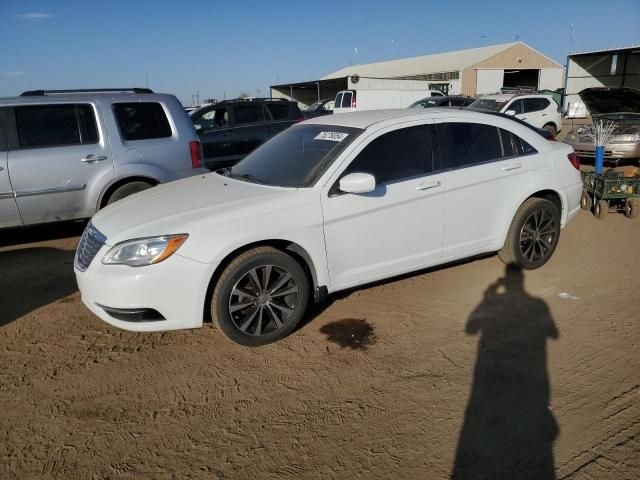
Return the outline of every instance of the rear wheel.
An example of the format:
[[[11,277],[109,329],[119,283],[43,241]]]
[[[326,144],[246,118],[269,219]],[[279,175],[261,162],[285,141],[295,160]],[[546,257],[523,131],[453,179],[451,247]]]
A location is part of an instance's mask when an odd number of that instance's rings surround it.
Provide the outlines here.
[[[594,210],[593,212],[596,218],[600,219],[604,219],[608,213],[608,202],[605,200],[601,199],[595,203]]]
[[[583,210],[590,210],[592,206],[592,199],[588,192],[587,191],[583,191],[581,196],[580,205]]]
[[[154,186],[146,182],[140,181],[133,181],[122,185],[114,190],[107,201],[107,205],[110,205],[115,202],[135,193],[145,190]]]
[[[304,315],[309,299],[309,282],[303,269],[297,261],[286,253],[271,247],[259,247],[241,254],[226,267],[214,287],[210,308],[213,321],[223,334],[233,341],[242,345],[254,347],[270,343],[285,337],[291,333]]]
[[[640,200],[632,198],[626,200],[625,205],[624,213],[627,218],[634,219],[638,217],[640,213]]]
[[[550,259],[556,248],[560,234],[560,212],[554,203],[545,199],[532,197],[526,200],[517,211],[511,223],[503,249],[498,252],[500,259],[508,265],[526,269],[535,269],[541,267]]]

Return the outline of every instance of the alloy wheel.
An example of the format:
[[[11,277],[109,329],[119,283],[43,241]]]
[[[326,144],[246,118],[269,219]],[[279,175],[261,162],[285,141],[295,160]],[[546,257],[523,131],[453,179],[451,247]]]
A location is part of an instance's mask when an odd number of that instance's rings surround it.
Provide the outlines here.
[[[282,267],[273,265],[262,265],[252,269],[242,276],[232,289],[229,301],[229,314],[234,324],[241,332],[256,336],[268,334],[280,329],[288,322],[295,310],[298,303],[298,288],[292,274]]]
[[[520,232],[519,244],[522,256],[530,262],[535,263],[539,262],[552,253],[556,232],[556,224],[553,215],[545,209],[541,209],[534,212],[528,217],[524,223]]]

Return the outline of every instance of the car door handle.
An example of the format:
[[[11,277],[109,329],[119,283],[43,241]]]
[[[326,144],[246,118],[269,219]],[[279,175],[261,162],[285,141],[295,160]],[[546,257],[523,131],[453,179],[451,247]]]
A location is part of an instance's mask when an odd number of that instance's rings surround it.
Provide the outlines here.
[[[422,183],[416,186],[416,190],[420,191],[440,187],[442,182],[438,181],[434,181],[432,182],[428,182]]]
[[[509,171],[519,169],[523,166],[519,163],[515,163],[517,164],[509,164],[502,167],[502,170],[505,171]]]
[[[94,163],[102,161],[107,159],[109,157],[105,156],[99,155],[90,154],[85,157],[82,158],[81,161],[87,163]]]
[[[546,113],[544,113],[540,116],[548,116],[548,114]]]

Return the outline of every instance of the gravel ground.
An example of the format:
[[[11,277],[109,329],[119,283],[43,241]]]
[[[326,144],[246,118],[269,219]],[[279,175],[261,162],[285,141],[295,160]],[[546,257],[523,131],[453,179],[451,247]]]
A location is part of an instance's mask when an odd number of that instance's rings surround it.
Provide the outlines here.
[[[284,341],[255,350],[234,345],[208,324],[200,330],[145,334],[116,330],[91,315],[81,304],[72,269],[73,254],[82,226],[70,225],[0,233],[0,406],[0,479],[284,479],[391,479],[497,478],[640,479],[640,394],[639,361],[640,221],[613,214],[601,222],[584,211],[563,233],[556,254],[545,268],[523,274],[506,270],[496,255],[417,274],[334,297],[314,309],[304,326]]]

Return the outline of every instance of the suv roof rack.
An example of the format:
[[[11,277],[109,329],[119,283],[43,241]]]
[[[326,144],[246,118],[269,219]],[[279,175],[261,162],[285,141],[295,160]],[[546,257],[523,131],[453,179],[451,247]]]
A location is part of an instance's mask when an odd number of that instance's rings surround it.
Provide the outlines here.
[[[58,90],[32,90],[21,93],[20,96],[42,96],[59,94],[82,93],[122,93],[151,94],[155,92],[148,88],[99,88],[97,89],[80,89]]]
[[[262,97],[250,97],[246,98],[241,98],[229,99],[218,102],[218,104],[221,104],[233,102],[250,102],[273,101],[279,101],[288,102],[290,101],[284,98]]]
[[[517,86],[515,87],[503,87],[500,89],[500,93],[512,93],[516,94],[521,93],[537,93],[538,91],[536,87]]]

